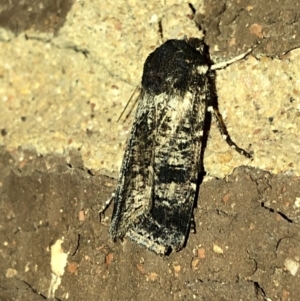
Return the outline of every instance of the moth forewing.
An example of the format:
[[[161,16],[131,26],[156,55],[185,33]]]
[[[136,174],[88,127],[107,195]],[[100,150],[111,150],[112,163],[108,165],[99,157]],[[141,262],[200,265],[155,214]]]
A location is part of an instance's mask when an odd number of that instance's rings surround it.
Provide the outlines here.
[[[235,146],[237,151],[247,156],[251,156],[231,141],[221,116],[218,110],[215,90],[214,75],[202,40],[194,38],[186,40],[168,40],[149,55],[145,62],[142,78],[142,86],[134,122],[124,156],[120,176],[114,198],[114,209],[110,229],[110,234],[113,239],[127,237],[141,245],[158,254],[164,254],[172,250],[179,251],[185,244],[188,234],[199,182],[198,178],[202,164],[201,159],[202,149],[205,138],[204,132],[206,119],[209,109],[216,116],[221,134],[226,137],[226,141],[230,146]]]

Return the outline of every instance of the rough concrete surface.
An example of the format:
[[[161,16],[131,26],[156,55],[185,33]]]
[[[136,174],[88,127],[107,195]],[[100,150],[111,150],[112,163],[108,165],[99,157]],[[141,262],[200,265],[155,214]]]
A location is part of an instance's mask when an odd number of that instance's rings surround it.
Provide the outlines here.
[[[140,80],[144,59],[161,43],[157,21],[162,20],[163,39],[200,35],[199,29],[193,24],[188,3],[183,1],[77,1],[15,0],[0,2],[0,211],[0,300],[259,300],[300,300],[300,231],[300,169],[299,165],[300,87],[300,39],[299,2],[294,0],[280,1],[194,1],[197,22],[205,32],[205,41],[209,46],[212,59],[216,62],[225,60],[256,46],[248,58],[217,72],[217,89],[220,109],[231,136],[238,145],[252,152],[254,160],[248,160],[231,150],[221,138],[216,126],[212,123],[203,162],[206,172],[195,211],[196,233],[190,233],[185,249],[162,258],[127,240],[112,243],[107,234],[112,207],[105,212],[105,218],[100,221],[98,211],[114,190],[126,140],[135,114],[118,123],[118,117]]]

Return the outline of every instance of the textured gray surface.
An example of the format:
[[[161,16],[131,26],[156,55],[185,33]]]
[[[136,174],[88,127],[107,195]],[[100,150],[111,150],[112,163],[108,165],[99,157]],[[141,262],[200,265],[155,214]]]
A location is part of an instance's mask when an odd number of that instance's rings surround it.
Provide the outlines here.
[[[66,164],[67,158],[47,156],[43,158],[25,151],[23,163],[19,161],[17,154],[0,151],[1,185],[0,214],[0,257],[0,300],[43,300],[48,296],[53,276],[50,260],[54,257],[49,250],[58,239],[63,239],[62,249],[58,249],[58,254],[67,253],[66,267],[58,260],[58,265],[64,272],[55,294],[57,300],[193,300],[285,300],[298,301],[299,292],[299,228],[300,214],[299,191],[300,179],[293,176],[272,175],[264,171],[247,167],[240,167],[225,180],[213,180],[200,186],[200,195],[195,213],[196,233],[191,233],[184,249],[167,257],[161,257],[128,240],[113,242],[108,238],[108,222],[113,208],[107,209],[106,218],[100,224],[98,211],[101,207],[101,202],[109,197],[117,182],[104,176],[91,176],[82,167],[82,162],[78,156],[69,156],[70,164]]]

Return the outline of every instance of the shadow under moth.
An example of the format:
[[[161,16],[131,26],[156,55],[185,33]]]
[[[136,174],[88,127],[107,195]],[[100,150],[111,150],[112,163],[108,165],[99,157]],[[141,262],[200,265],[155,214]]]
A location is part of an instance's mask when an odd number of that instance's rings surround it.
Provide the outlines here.
[[[114,203],[113,213],[109,233],[113,240],[128,237],[135,242],[158,254],[167,254],[172,251],[178,251],[183,248],[188,237],[191,221],[200,183],[199,176],[202,170],[202,155],[206,142],[205,125],[209,114],[213,114],[216,118],[221,134],[226,142],[240,153],[251,159],[250,154],[240,148],[230,139],[221,115],[218,110],[217,97],[215,90],[215,70],[223,67],[246,56],[251,50],[227,62],[213,65],[209,57],[208,49],[203,40],[194,38],[180,40],[174,39],[168,40],[149,55],[144,64],[141,87],[135,118],[125,152],[118,182],[116,189],[111,199]]]

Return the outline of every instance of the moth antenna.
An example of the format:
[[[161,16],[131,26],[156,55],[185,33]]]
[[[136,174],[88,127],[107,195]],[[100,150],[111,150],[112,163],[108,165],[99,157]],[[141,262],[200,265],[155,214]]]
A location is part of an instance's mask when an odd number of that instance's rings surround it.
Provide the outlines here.
[[[163,36],[163,29],[162,22],[161,18],[158,22],[158,30],[160,37],[162,43],[164,39]]]
[[[127,108],[134,95],[139,88],[139,86],[136,86],[135,90],[134,90],[126,104],[117,121],[118,122],[119,122]],[[137,99],[134,103],[133,107],[132,108],[126,116],[125,120],[126,120],[132,111],[132,110],[135,105],[137,101]]]

